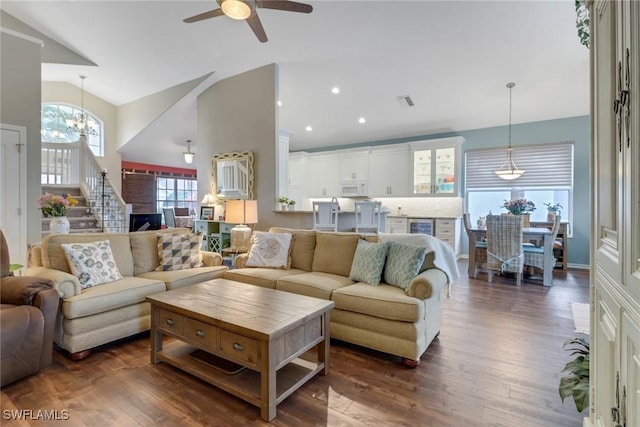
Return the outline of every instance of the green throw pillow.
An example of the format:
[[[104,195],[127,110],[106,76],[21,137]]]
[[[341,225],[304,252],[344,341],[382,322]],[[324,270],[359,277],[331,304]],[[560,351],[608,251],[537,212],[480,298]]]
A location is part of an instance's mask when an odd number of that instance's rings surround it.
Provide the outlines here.
[[[359,240],[356,249],[349,277],[353,280],[367,283],[376,286],[380,283],[383,269],[385,264],[385,259],[387,255],[387,243],[371,243],[364,240]]]
[[[419,247],[397,242],[389,242],[388,254],[384,271],[384,279],[386,283],[407,290],[413,278],[417,276],[421,266],[424,261],[427,252],[426,248]]]

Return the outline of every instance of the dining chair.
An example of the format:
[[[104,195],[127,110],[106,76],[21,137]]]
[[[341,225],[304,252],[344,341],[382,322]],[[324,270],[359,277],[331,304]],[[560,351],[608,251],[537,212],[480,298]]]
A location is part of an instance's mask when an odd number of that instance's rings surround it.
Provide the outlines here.
[[[190,215],[188,207],[175,207],[174,210],[174,215],[177,216],[188,216]]]
[[[526,245],[523,247],[524,253],[524,266],[530,268],[530,273],[533,274],[535,267],[543,271],[544,271],[544,260],[545,256],[543,243],[539,245]],[[551,231],[551,241],[555,242],[560,226],[561,216],[556,214]],[[552,263],[552,265],[555,265],[555,257]]]
[[[176,227],[175,222],[175,215],[174,208],[163,208],[163,213],[165,220],[165,224],[167,228],[174,228]]]
[[[487,225],[487,258],[486,267],[488,270],[488,282],[492,282],[493,271],[516,273],[516,284],[519,286],[522,280],[523,266],[523,249],[522,216],[518,215],[488,215],[486,219]]]
[[[470,213],[463,213],[463,224],[469,240],[469,252],[474,251],[474,263],[470,259],[468,274],[470,278],[475,278],[477,275],[478,268],[484,268],[487,258],[487,241],[476,241],[476,235],[470,230],[473,228],[470,221]],[[471,247],[473,244],[474,248]]]
[[[364,230],[367,231],[371,231],[377,234],[380,229],[381,217],[380,213],[381,207],[381,202],[379,201],[374,202],[370,201],[354,201],[355,208],[356,224],[355,231],[358,233]]]
[[[338,207],[338,203],[334,202],[325,202],[315,201],[312,203],[313,211],[313,216],[314,230],[337,231]]]

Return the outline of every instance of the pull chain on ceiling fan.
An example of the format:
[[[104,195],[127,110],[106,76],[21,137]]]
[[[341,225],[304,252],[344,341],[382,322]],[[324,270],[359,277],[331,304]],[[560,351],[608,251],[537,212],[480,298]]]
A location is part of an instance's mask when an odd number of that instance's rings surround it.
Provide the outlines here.
[[[312,5],[286,0],[216,0],[220,8],[212,10],[184,19],[183,22],[188,23],[192,23],[224,15],[237,20],[245,20],[248,24],[260,42],[266,42],[268,39],[261,22],[256,12],[256,8],[261,8],[279,10],[302,13],[311,13],[313,9]]]

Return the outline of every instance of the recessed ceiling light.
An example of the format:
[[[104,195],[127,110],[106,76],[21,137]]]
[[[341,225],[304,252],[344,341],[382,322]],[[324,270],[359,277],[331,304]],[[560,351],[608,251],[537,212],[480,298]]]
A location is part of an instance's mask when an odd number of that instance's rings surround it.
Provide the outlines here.
[[[331,89],[331,92],[334,94],[339,94],[340,92],[340,88],[336,86]]]
[[[360,117],[358,120],[358,122],[362,124],[366,123],[366,119],[364,117]]]
[[[277,104],[278,106],[282,106],[282,102],[279,100],[278,99]]]
[[[311,126],[306,126],[305,130],[309,132],[311,132],[313,130]]]

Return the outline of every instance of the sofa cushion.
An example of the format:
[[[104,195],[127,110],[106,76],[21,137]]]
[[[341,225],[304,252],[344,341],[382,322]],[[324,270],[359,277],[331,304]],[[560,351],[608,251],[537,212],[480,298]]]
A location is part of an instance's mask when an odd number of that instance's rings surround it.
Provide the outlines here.
[[[159,260],[159,264],[155,271],[171,271],[194,268],[202,266],[202,255],[200,251],[202,240],[202,234],[173,234],[161,233],[157,235],[157,247]]]
[[[350,286],[343,287],[335,290],[332,295],[332,299],[336,304],[335,308],[386,319],[409,322],[416,322],[424,317],[424,305],[422,300],[408,296],[405,291],[397,287],[383,283],[378,286],[371,286],[365,283],[357,283]]]
[[[62,312],[65,318],[70,319],[87,316],[108,311],[117,308],[139,303],[145,301],[146,296],[166,291],[165,283],[158,280],[153,280],[134,277],[125,277],[124,279],[89,288],[83,290],[81,294],[66,298],[62,302]]]
[[[283,277],[277,280],[276,289],[307,296],[330,300],[333,291],[335,290],[354,283],[352,280],[345,276],[328,273],[318,272],[313,272]]]
[[[387,254],[387,243],[370,243],[364,240],[359,240],[356,249],[349,277],[356,282],[365,282],[376,287],[380,282]]]
[[[350,233],[316,232],[316,243],[313,260],[312,269],[313,272],[321,272],[334,274],[348,277],[350,273],[357,244],[360,238],[358,234]]]
[[[117,267],[110,247],[109,240],[105,240],[91,243],[79,243],[61,244],[67,258],[72,274],[78,277],[81,288],[87,288],[122,279],[123,277]]]
[[[212,266],[210,267],[204,266],[195,268],[170,271],[153,271],[145,273],[141,273],[138,277],[148,279],[164,281],[167,290],[171,290],[223,277],[224,273],[228,270],[228,266]]]
[[[294,269],[285,270],[265,268],[244,268],[240,269],[229,270],[224,273],[224,278],[227,279],[272,289],[275,289],[277,280],[283,277],[306,273],[304,270]]]
[[[245,265],[248,267],[256,267],[279,268],[286,269],[290,267],[289,257],[290,251],[290,247],[292,235],[288,233],[271,233],[255,231],[252,237],[252,244],[249,250],[247,260]]]
[[[290,247],[291,259],[291,268],[296,269],[303,270],[308,272],[312,271],[312,267],[314,256],[314,252],[316,244],[316,232],[312,230],[300,230],[276,227],[271,227],[268,231],[275,233],[292,233],[292,238]]]
[[[408,289],[412,279],[417,276],[422,265],[427,251],[426,248],[419,247],[397,242],[390,242],[389,245],[387,258],[384,271],[384,281],[391,285],[397,286],[404,290]]]
[[[71,273],[71,271],[61,244],[76,243],[90,243],[103,240],[109,240],[111,249],[119,272],[124,276],[133,276],[134,271],[132,254],[130,246],[129,233],[75,233],[73,234],[51,234],[44,237],[41,246],[42,263],[44,267],[59,270],[67,273]]]
[[[168,229],[146,231],[129,233],[131,250],[133,258],[134,268],[134,275],[137,276],[145,272],[153,271],[158,267],[159,263],[157,244],[157,235],[162,233],[175,234],[188,234],[190,231],[184,228],[166,228]]]

